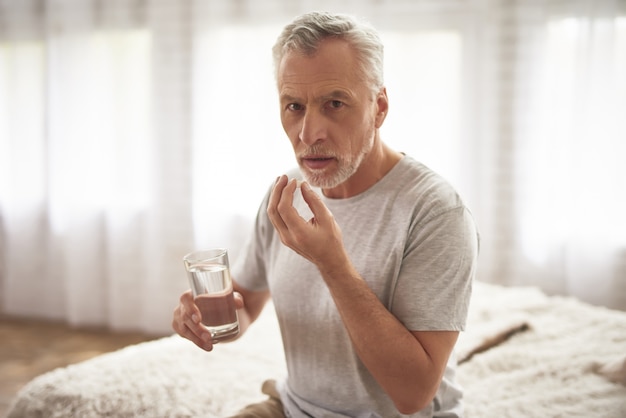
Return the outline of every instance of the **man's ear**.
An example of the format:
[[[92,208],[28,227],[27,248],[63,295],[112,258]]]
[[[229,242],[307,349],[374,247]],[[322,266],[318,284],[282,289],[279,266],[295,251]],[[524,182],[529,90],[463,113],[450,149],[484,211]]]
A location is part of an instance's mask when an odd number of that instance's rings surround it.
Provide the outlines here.
[[[388,113],[389,104],[386,90],[383,86],[377,95],[376,100],[377,108],[376,121],[376,125],[375,123],[376,128],[380,128],[382,125]]]

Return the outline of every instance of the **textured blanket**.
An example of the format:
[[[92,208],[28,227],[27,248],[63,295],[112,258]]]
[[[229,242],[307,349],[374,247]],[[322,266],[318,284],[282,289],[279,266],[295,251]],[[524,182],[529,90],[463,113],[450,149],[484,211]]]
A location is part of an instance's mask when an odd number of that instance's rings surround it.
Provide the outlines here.
[[[626,368],[626,313],[596,307],[571,299],[546,296],[538,290],[530,288],[505,288],[477,282],[470,312],[467,331],[461,334],[456,350],[459,363],[458,378],[464,387],[467,416],[481,418],[498,417],[626,417]],[[267,378],[279,378],[286,373],[276,321],[270,305],[249,332],[236,342],[217,345],[212,353],[206,353],[187,341],[175,336],[136,345],[39,376],[24,387],[15,399],[7,417],[125,417],[138,416],[161,417],[226,417],[248,403],[263,399],[260,390],[261,383]]]

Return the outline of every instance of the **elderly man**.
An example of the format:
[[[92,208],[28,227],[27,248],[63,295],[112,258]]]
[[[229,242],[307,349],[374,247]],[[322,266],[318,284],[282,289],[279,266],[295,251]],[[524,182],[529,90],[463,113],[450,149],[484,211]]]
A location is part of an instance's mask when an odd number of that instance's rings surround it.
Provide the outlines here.
[[[299,168],[277,179],[261,205],[251,237],[244,252],[232,270],[242,332],[253,322],[271,297],[282,333],[288,376],[283,382],[267,381],[262,388],[268,401],[247,406],[237,417],[462,417],[461,391],[454,380],[455,360],[453,351],[459,332],[464,329],[478,251],[478,236],[472,216],[454,189],[441,177],[411,157],[391,149],[381,139],[379,131],[389,111],[389,101],[383,82],[383,48],[375,29],[348,16],[314,12],[301,16],[285,27],[273,49],[282,124],[294,150]],[[200,314],[189,291],[184,293],[174,313],[173,329],[205,350],[212,350],[211,336],[200,324]],[[301,216],[306,208],[312,216]]]

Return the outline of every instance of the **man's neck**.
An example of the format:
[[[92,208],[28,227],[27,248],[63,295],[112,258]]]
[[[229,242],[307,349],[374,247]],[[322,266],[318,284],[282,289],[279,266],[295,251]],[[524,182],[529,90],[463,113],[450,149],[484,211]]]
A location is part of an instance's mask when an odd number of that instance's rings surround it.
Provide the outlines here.
[[[365,191],[374,185],[381,179],[402,159],[403,155],[398,152],[393,150],[381,141],[380,141],[377,148],[373,149],[371,153],[365,158],[353,176],[336,187],[327,189],[322,189],[323,194],[328,198],[339,199],[343,199],[355,196]]]

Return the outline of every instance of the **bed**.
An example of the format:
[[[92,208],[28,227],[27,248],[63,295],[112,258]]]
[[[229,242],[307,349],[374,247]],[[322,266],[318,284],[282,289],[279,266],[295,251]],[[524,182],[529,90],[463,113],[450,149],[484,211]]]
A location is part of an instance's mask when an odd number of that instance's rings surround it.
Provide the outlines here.
[[[572,298],[548,296],[533,287],[505,287],[476,282],[466,332],[462,333],[457,345],[458,379],[465,389],[465,404],[467,417],[585,417],[626,418],[626,313],[590,305]],[[249,403],[261,400],[260,387],[264,380],[284,376],[285,369],[275,317],[271,306],[266,308],[257,322],[241,339],[231,343],[217,345],[212,353],[206,353],[187,341],[175,335],[135,345],[46,373],[32,380],[16,395],[5,417],[135,417],[225,417]]]

